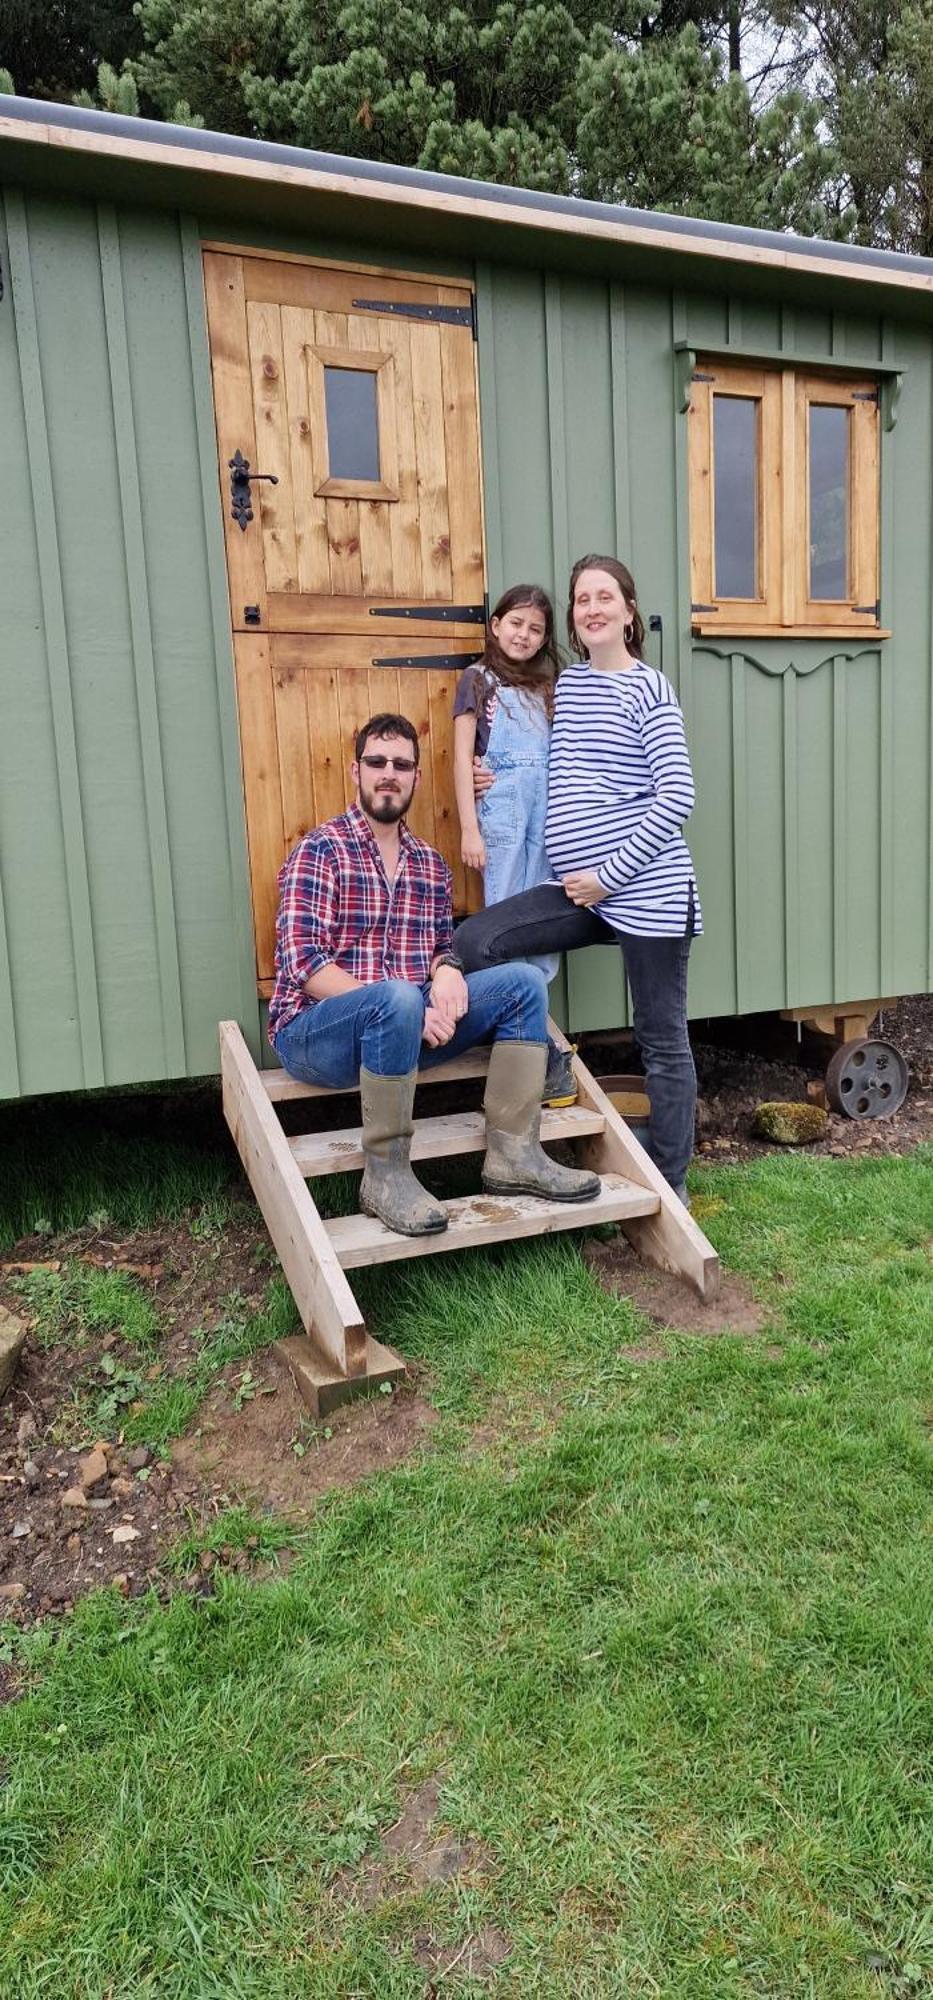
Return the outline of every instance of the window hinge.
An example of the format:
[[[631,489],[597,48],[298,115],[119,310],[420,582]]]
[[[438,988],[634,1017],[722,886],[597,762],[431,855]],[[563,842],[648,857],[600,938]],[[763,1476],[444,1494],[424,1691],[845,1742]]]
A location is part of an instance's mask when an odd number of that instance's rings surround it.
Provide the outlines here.
[[[715,375],[698,371],[694,371],[691,376],[691,380],[695,382],[708,383],[716,381]]]
[[[853,390],[850,398],[854,401],[860,401],[873,403],[877,405],[879,402],[879,392],[878,389],[862,391]]]
[[[876,621],[880,623],[881,610],[880,599],[876,599],[875,603],[868,605],[853,605],[852,610],[854,614],[874,617]]]
[[[720,606],[713,604],[691,603],[691,613],[698,614],[711,614],[718,613]]]

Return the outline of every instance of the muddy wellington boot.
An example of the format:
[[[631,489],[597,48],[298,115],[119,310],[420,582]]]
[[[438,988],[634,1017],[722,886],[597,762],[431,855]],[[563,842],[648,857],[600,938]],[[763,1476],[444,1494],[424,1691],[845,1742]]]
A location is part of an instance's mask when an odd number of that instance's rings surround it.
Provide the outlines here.
[[[382,1076],[360,1068],[360,1085],[365,1163],[359,1198],[362,1212],[380,1219],[390,1230],[411,1236],[440,1232],[448,1227],[448,1214],[419,1183],[409,1165],[413,1123],[412,1110],[417,1074],[416,1070],[404,1076]]]
[[[487,1150],[481,1176],[486,1192],[506,1194],[526,1193],[557,1201],[574,1202],[595,1198],[600,1192],[601,1182],[595,1173],[557,1164],[539,1144],[542,1088],[547,1060],[547,1045],[513,1040],[496,1041],[490,1055],[484,1104]]]

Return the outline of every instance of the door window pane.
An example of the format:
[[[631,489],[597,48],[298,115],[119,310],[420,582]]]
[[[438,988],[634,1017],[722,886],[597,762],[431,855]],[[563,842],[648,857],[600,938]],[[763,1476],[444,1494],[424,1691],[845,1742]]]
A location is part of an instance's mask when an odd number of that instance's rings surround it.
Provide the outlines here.
[[[848,597],[849,431],[849,413],[845,407],[811,403],[809,409],[810,555],[810,598],[817,600],[836,600]]]
[[[714,395],[714,463],[715,593],[716,597],[754,599],[759,596],[757,555],[758,527],[758,398]]]
[[[370,370],[324,367],[324,375],[328,449],[328,471],[331,478],[359,481],[380,481],[380,467],[376,372]]]

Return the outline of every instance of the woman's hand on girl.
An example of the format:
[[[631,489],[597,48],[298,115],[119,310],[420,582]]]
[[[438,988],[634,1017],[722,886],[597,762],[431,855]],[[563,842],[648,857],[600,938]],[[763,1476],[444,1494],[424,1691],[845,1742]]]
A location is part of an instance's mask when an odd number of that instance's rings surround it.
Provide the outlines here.
[[[484,869],[486,861],[486,847],[478,828],[463,831],[461,842],[461,858],[465,866],[481,871]]]
[[[579,907],[589,907],[603,900],[609,893],[608,889],[603,885],[595,871],[580,871],[563,876],[563,887],[570,900]]]

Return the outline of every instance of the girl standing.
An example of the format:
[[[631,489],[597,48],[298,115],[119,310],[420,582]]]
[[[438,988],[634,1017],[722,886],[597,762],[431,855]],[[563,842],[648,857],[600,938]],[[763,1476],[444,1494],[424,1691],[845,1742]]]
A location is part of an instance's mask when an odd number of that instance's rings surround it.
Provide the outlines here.
[[[482,872],[486,907],[553,879],[545,842],[550,738],[559,661],[555,639],[553,606],[539,586],[519,584],[503,593],[491,614],[483,664],[466,668],[459,678],[454,701],[454,782],[461,827],[461,853],[464,864]],[[552,1044],[543,1100],[551,1104],[572,1102],[577,1092],[568,1056]],[[475,797],[474,772],[477,758],[495,780],[479,798]],[[551,982],[559,966],[558,953],[537,953],[533,958]]]
[[[468,920],[457,932],[454,945],[468,970],[533,953],[544,944],[563,950],[586,944],[616,942],[621,948],[632,997],[634,1030],[643,1058],[651,1110],[649,1151],[672,1187],[686,1201],[685,1176],[693,1147],[696,1081],[686,1019],[687,966],[692,937],[702,929],[693,864],[681,830],[694,805],[694,787],[680,709],[670,683],[641,659],[644,633],[631,572],[612,556],[587,555],[575,565],[571,578],[567,629],[580,663],[563,670],[557,690],[550,772],[547,849],[559,886],[541,886]]]

